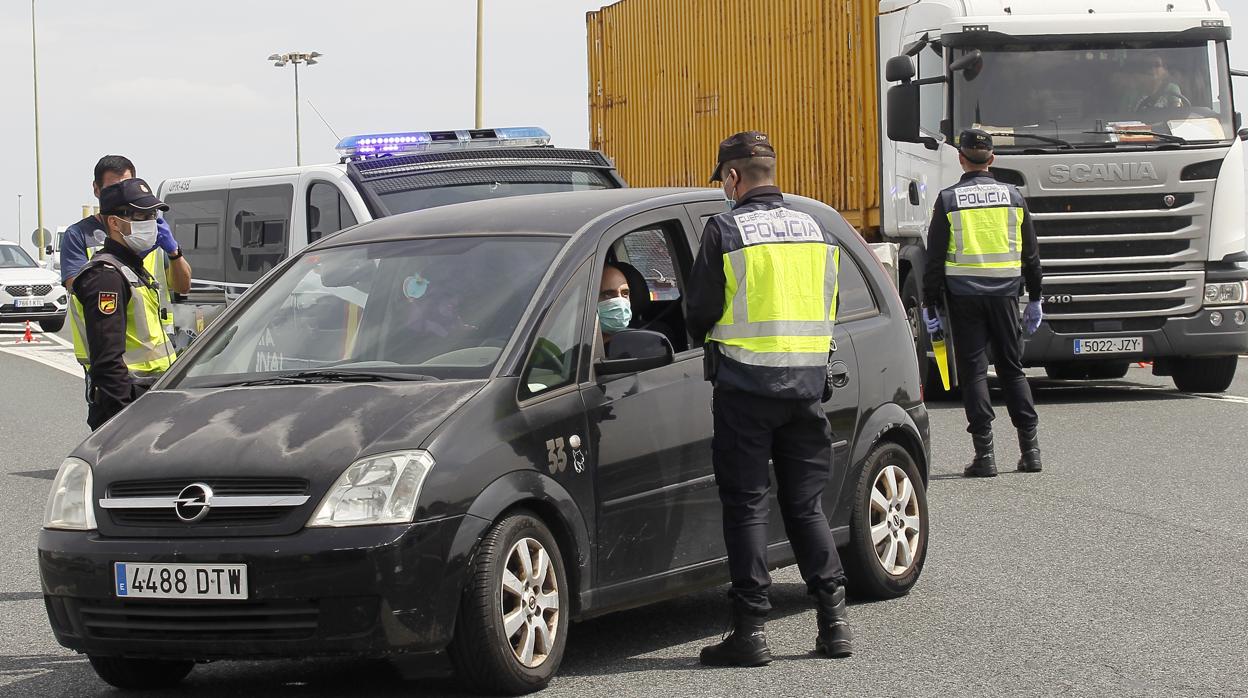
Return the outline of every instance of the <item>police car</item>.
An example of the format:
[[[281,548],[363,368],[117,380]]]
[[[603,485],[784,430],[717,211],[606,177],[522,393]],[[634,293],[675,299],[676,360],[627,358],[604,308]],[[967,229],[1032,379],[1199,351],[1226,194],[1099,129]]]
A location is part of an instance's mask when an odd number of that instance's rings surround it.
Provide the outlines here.
[[[44,332],[57,332],[64,326],[69,301],[66,290],[61,283],[59,274],[52,270],[43,268],[17,243],[0,240],[0,323],[23,323],[27,321],[38,322]]]
[[[337,145],[340,163],[165,180],[159,188],[159,197],[172,208],[166,217],[194,272],[193,292],[174,301],[175,326],[196,335],[234,297],[287,257],[320,238],[356,224],[391,215],[455,203],[527,194],[619,188],[626,185],[605,156],[595,151],[552,147],[550,134],[538,127],[363,134],[346,138]]]
[[[117,687],[152,688],[177,684],[199,661],[448,651],[462,680],[482,692],[524,693],[546,685],[568,649],[570,622],[657,601],[728,581],[721,515],[711,461],[711,385],[703,380],[703,342],[687,332],[681,300],[705,219],[724,210],[723,194],[713,190],[623,190],[535,195],[440,207],[378,220],[328,236],[283,261],[222,315],[154,388],[74,450],[56,475],[37,552],[49,619],[59,643],[87,655],[99,676]],[[834,435],[834,468],[823,504],[856,593],[882,599],[906,594],[920,577],[928,547],[929,426],[904,308],[870,249],[835,211],[813,200],[789,196],[789,205],[818,220],[842,242],[834,374],[838,387],[825,407]],[[604,344],[596,314],[600,277],[609,261],[630,279],[633,324]],[[770,557],[773,568],[794,562],[773,500]],[[669,283],[652,290],[642,267],[656,268]]]

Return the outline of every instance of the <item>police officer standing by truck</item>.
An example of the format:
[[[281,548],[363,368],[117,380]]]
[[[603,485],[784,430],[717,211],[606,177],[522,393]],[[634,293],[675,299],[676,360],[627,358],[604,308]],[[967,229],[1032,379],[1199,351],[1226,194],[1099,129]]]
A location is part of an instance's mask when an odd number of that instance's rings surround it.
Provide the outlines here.
[[[100,196],[101,216],[107,228],[107,237],[102,246],[78,272],[71,289],[83,308],[84,338],[75,333],[76,351],[84,350],[87,357],[87,375],[88,425],[94,430],[139,397],[169,368],[175,357],[171,341],[161,324],[159,282],[145,269],[143,259],[156,243],[158,213],[169,208],[155,196],[144,180],[132,177],[102,189]]]
[[[733,630],[722,642],[702,649],[701,663],[720,666],[759,666],[771,661],[764,629],[770,582],[767,560],[769,461],[773,461],[785,528],[804,580],[817,601],[817,651],[829,657],[848,657],[852,651],[845,601],[845,575],[821,502],[832,464],[832,433],[821,402],[835,318],[839,248],[834,237],[809,215],[789,208],[775,182],[776,153],[765,134],[745,131],[722,141],[712,181],[721,181],[731,209],[709,219],[689,279],[686,308],[691,335],[706,339],[707,376],[713,383],[713,465],[723,509],[723,527],[730,571]]]
[[[1041,472],[1041,462],[1038,435],[1038,417],[1022,364],[1021,332],[1034,333],[1042,320],[1041,286],[1042,272],[1035,230],[1023,196],[1015,186],[997,181],[989,168],[994,160],[992,136],[979,128],[962,131],[959,142],[960,162],[965,173],[957,184],[940,192],[928,231],[923,316],[930,336],[945,329],[938,309],[948,299],[948,315],[952,328],[959,381],[975,453],[973,460],[963,473],[967,477],[993,477],[997,475],[992,432],[993,411],[987,383],[988,345],[992,346],[993,358],[1010,417],[1017,430],[1021,455],[1017,468],[1022,472]],[[1029,299],[1020,326],[1017,301],[1025,284]]]

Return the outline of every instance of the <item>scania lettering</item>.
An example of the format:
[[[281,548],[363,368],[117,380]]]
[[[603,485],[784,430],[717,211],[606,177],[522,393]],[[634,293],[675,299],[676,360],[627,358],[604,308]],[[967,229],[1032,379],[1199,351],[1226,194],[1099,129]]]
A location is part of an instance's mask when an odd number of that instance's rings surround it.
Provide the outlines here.
[[[232,300],[291,255],[316,240],[359,223],[396,214],[463,202],[538,193],[619,188],[625,185],[608,159],[599,152],[552,147],[550,134],[539,127],[364,134],[343,139],[338,145],[339,163],[221,175],[166,179],[159,194],[172,208],[167,217],[195,273],[191,294],[175,298],[174,313],[179,344],[189,343]],[[281,357],[273,354],[265,359],[280,369]]]
[[[878,15],[881,110],[883,191],[894,191],[894,201],[881,204],[882,236],[901,245],[902,293],[911,309],[919,300],[927,221],[938,192],[961,177],[954,135],[972,126],[992,133],[997,157],[992,168],[998,180],[1016,185],[1025,196],[1037,231],[1044,270],[1045,322],[1025,343],[1024,361],[1060,378],[1106,378],[1124,375],[1131,361],[1152,361],[1154,374],[1171,376],[1182,391],[1219,392],[1230,386],[1239,354],[1248,351],[1245,224],[1245,131],[1233,104],[1229,63],[1230,17],[1212,0],[1015,0],[1007,7],[995,0],[881,0]],[[932,362],[922,362],[929,397],[940,388]],[[913,325],[921,360],[929,344],[920,322]]]

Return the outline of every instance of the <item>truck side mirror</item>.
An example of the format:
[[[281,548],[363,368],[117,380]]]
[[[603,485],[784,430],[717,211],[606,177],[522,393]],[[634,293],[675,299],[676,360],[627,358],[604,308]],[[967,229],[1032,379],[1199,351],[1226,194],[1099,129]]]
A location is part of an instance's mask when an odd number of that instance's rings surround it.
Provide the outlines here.
[[[889,87],[886,97],[887,119],[887,138],[897,142],[920,143],[920,121],[919,86],[911,81]]]
[[[1237,135],[1241,141],[1248,141],[1248,127],[1239,129]]]
[[[909,56],[902,55],[893,57],[886,62],[885,77],[888,82],[905,82],[914,78],[916,73],[913,63]]]
[[[950,65],[950,72],[962,72],[964,77],[968,81],[972,81],[979,75],[983,68],[983,59],[981,50],[975,49],[965,54],[954,61]]]

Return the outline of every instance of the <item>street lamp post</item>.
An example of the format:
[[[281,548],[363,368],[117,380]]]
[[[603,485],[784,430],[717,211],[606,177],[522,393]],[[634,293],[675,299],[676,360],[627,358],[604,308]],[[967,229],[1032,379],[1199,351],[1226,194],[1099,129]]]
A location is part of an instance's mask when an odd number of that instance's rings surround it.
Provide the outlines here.
[[[32,70],[34,90],[34,132],[36,175],[37,221],[39,234],[38,259],[43,261],[45,245],[42,202],[41,157],[40,150],[39,110],[36,35],[35,26],[35,0],[31,0],[32,52]],[[21,232],[19,226],[19,244]]]
[[[483,128],[483,48],[484,44],[483,33],[483,26],[484,0],[478,0],[477,5],[476,65],[476,91],[475,114],[475,128],[479,129]]]
[[[17,220],[18,218],[17,227],[17,241],[20,243],[22,231],[22,217],[21,204],[22,194],[18,193],[17,195]]]
[[[309,53],[293,52],[270,55],[267,60],[273,61],[274,66],[280,68],[289,64],[294,67],[295,128],[297,165],[302,165],[301,153],[300,120],[299,74],[298,68],[301,63],[311,66],[316,64],[323,54],[314,51]]]

